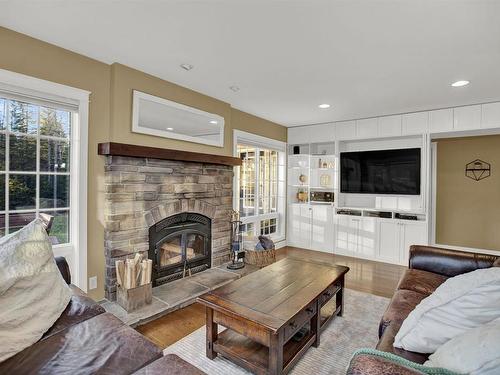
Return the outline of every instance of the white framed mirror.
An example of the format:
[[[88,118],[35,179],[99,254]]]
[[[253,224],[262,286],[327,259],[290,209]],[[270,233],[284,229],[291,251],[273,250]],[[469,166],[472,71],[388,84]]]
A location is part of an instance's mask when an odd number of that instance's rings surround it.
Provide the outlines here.
[[[133,132],[198,143],[220,147],[224,147],[224,118],[219,115],[210,113],[175,102],[138,91],[134,89],[133,94],[133,105],[132,128]]]

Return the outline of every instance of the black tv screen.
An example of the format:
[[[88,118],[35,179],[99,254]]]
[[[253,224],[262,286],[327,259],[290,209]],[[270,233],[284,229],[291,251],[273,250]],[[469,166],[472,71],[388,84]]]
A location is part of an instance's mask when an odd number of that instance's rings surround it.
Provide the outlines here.
[[[341,193],[374,194],[420,195],[420,175],[421,153],[420,148],[406,149],[354,152],[344,152],[340,154],[341,180]]]

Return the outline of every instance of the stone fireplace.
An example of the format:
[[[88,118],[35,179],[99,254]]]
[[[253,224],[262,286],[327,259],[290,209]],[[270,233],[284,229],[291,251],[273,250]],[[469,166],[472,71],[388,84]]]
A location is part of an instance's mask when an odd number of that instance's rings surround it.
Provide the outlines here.
[[[193,273],[230,261],[230,219],[232,207],[232,189],[233,167],[238,162],[230,159],[226,166],[221,160],[235,158],[219,157],[214,163],[208,155],[127,145],[127,152],[120,150],[119,155],[110,146],[122,144],[100,144],[98,153],[105,156],[105,203],[104,212],[105,240],[104,247],[106,263],[105,284],[105,297],[112,301],[116,299],[116,281],[115,260],[134,256],[138,251],[153,260],[153,277],[155,286],[181,277],[189,269]],[[186,160],[176,160],[185,156]]]

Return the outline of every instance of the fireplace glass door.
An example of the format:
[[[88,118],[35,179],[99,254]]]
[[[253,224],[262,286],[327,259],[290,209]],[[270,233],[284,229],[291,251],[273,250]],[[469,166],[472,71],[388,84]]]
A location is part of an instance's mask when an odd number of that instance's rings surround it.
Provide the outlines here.
[[[158,263],[161,268],[170,266],[170,265],[178,263],[183,262],[182,255],[182,235],[175,235],[170,237],[169,237],[160,245],[158,253],[159,258]]]
[[[153,265],[152,274],[153,286],[157,286],[183,277],[187,274],[192,274],[202,271],[211,267],[211,220],[207,217],[197,213],[184,212],[166,218],[156,223],[149,228],[149,248],[148,253],[149,259],[153,259]]]
[[[181,231],[167,237],[157,246],[157,263],[160,269],[175,266],[183,266],[186,261],[190,263],[199,259],[203,259],[208,255],[207,240],[206,236],[204,234],[190,231]]]

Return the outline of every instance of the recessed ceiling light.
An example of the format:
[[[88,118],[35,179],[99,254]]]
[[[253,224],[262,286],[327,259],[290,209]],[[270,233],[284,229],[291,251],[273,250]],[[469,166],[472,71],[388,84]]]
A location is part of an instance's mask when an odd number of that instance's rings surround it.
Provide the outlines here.
[[[168,131],[172,131],[175,130],[171,127],[167,127],[166,130]]]
[[[330,104],[329,104],[323,103],[325,104],[321,104],[317,106],[321,109],[325,109],[330,108]]]
[[[181,68],[187,71],[189,71],[193,69],[194,67],[193,65],[185,63],[184,63],[180,65]]]
[[[460,87],[465,86],[469,84],[469,81],[465,80],[460,80],[458,81],[457,81],[451,84],[452,87]]]
[[[228,88],[234,92],[236,92],[240,90],[241,89],[237,86],[233,86],[235,85],[231,86]]]
[[[211,124],[217,124],[219,123],[215,120],[211,120],[210,123]]]

